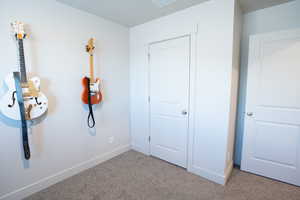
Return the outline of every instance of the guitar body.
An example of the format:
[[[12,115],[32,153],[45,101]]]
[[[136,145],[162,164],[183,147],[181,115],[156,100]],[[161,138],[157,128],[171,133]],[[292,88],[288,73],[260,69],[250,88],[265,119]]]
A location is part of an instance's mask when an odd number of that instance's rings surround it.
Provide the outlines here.
[[[98,77],[94,83],[90,83],[91,101],[91,105],[98,104],[102,101],[102,95],[100,91],[100,79],[99,81]],[[85,76],[82,80],[82,84],[84,89],[81,98],[84,104],[88,104],[89,88],[88,78],[86,77]]]
[[[28,87],[23,88],[23,94],[34,94],[34,96],[27,95],[23,97],[24,101],[25,111],[28,110],[28,119],[35,119],[40,117],[45,114],[48,108],[48,100],[46,96],[40,91],[40,78],[35,77],[28,80]],[[12,72],[5,78],[4,83],[7,89],[6,92],[0,100],[0,110],[2,114],[10,119],[15,120],[21,120],[20,115],[20,111],[19,106],[17,100],[15,82]]]

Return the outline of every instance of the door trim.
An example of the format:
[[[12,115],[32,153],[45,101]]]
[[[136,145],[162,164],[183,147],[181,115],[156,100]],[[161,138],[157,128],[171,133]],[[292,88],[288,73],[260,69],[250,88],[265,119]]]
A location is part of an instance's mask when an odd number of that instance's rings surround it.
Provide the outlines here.
[[[187,150],[186,148],[187,156],[187,161],[186,166],[188,171],[191,171],[192,165],[193,152],[192,150],[194,134],[195,126],[195,113],[196,81],[197,76],[196,67],[196,56],[197,48],[196,50],[197,38],[197,31],[192,32],[185,34],[179,35],[174,37],[166,38],[162,38],[162,39],[150,42],[147,45],[147,82],[147,100],[150,95],[150,61],[149,63],[150,47],[151,45],[171,40],[178,39],[185,37],[189,37],[190,49],[190,55],[189,78],[189,102],[188,109],[189,114],[188,119],[187,142]],[[148,138],[151,137],[151,120],[150,103],[148,99],[148,101]],[[151,144],[149,140],[148,142],[147,155],[151,156]]]

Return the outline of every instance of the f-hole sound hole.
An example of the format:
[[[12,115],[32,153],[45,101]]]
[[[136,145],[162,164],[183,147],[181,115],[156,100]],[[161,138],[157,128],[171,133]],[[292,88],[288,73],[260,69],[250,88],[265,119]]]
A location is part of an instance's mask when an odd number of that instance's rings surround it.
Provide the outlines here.
[[[9,104],[8,107],[10,107],[10,108],[14,106],[15,105],[16,97],[15,99],[16,92],[15,90],[12,94],[12,102],[13,100],[12,104]]]
[[[37,105],[41,105],[43,103],[38,101],[38,97],[35,97],[35,100]]]

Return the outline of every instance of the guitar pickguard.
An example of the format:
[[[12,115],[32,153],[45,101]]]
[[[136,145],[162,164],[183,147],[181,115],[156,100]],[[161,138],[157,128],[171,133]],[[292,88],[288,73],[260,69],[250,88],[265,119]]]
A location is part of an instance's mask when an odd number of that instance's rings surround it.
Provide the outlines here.
[[[90,89],[92,95],[94,93],[95,94],[99,92],[100,92],[100,81],[98,80],[97,82],[93,83],[90,84]]]

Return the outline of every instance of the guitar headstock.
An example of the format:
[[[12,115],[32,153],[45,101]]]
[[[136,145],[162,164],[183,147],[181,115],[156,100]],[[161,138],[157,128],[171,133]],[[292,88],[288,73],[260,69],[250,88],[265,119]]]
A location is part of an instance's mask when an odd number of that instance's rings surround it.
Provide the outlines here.
[[[90,38],[92,39],[89,39],[88,44],[86,46],[86,51],[91,55],[93,55],[95,47],[94,44],[95,39],[94,38]]]
[[[12,25],[13,32],[16,37],[16,38],[21,40],[25,38],[26,38],[26,34],[24,28],[24,24],[22,22],[16,21],[12,23],[11,22],[11,27]]]

